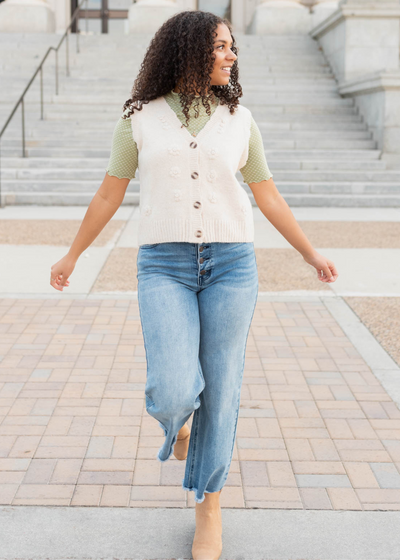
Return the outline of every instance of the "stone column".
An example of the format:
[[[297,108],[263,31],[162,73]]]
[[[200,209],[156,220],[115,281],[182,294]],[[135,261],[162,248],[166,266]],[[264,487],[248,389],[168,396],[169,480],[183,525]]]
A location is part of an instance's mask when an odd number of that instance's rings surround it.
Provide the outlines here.
[[[143,33],[154,34],[161,26],[165,21],[178,12],[182,11],[174,0],[139,0],[130,7],[128,16],[129,20],[129,33]]]
[[[400,69],[399,58],[400,36],[400,0],[340,0],[337,10],[311,30],[310,35],[319,41],[338,81],[338,91],[343,96],[353,98],[362,116],[373,132],[374,137],[383,153],[381,158],[394,168],[400,168]]]
[[[231,0],[231,21],[234,33],[245,34],[250,23],[252,19],[254,11],[257,5],[258,4],[262,3],[262,0],[255,0],[251,1],[245,0]]]
[[[303,34],[308,33],[311,28],[311,19],[309,9],[300,3],[300,0],[268,0],[256,6],[249,28],[249,33],[258,35],[269,34]]]
[[[40,33],[55,33],[55,20],[54,13],[45,0],[6,0],[0,4],[0,32]]]
[[[313,4],[311,9],[312,27],[314,27],[325,19],[338,9],[339,0],[314,0],[314,4]]]
[[[343,81],[372,72],[386,69],[392,70],[399,69],[400,24],[400,0],[341,0],[336,11],[314,27],[310,33],[312,37],[318,40],[324,51],[338,80]]]
[[[55,29],[56,33],[64,33],[71,20],[71,0],[47,0],[47,2],[54,13],[55,19]]]
[[[183,11],[189,10],[190,11],[196,10],[196,0],[177,0],[176,2],[179,9]]]

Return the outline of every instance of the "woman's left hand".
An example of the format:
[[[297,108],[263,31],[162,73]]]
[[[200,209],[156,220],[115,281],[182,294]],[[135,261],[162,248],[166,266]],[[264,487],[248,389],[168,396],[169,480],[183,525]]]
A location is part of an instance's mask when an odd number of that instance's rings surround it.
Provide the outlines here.
[[[318,279],[323,282],[333,283],[338,277],[338,273],[333,262],[315,251],[312,256],[303,256],[305,261],[316,269],[318,274]]]

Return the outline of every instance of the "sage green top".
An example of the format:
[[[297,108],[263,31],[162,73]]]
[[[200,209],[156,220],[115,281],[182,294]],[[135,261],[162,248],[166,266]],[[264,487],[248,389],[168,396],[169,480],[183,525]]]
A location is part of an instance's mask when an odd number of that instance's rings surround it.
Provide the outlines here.
[[[134,179],[138,166],[138,152],[136,143],[133,137],[130,119],[119,118],[114,129],[110,159],[106,170],[109,175],[121,178]],[[270,171],[266,160],[262,137],[259,129],[252,116],[249,144],[249,152],[247,162],[240,170],[244,182],[248,184],[270,179],[273,175]],[[217,107],[219,102],[218,97],[215,104],[210,104],[211,115],[207,115],[206,110],[201,102],[196,108],[193,103],[189,110],[188,132],[195,136],[203,128]],[[178,93],[172,91],[164,96],[169,105],[174,111],[183,125],[186,121]],[[197,109],[198,116],[194,117]]]

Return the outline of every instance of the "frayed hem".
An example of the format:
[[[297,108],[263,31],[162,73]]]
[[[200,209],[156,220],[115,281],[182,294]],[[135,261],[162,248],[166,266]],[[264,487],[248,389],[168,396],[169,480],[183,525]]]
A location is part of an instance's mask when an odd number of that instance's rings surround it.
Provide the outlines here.
[[[183,490],[196,492],[195,493],[194,499],[196,503],[203,503],[205,499],[205,494],[208,493],[215,493],[220,491],[218,490],[214,491],[210,491],[204,490],[202,497],[202,499],[197,498],[198,489],[196,488],[192,488],[186,487],[183,483],[182,486]]]
[[[190,491],[196,492],[195,493],[194,499],[196,503],[201,503],[205,500],[205,496],[203,492],[203,494],[202,499],[198,499],[197,496],[197,494],[198,490],[194,488],[190,488],[183,485],[182,486],[183,490]]]
[[[171,446],[167,456],[165,459],[161,459],[160,454],[164,446],[161,447],[158,452],[156,456],[157,461],[158,461],[162,463],[168,461],[173,453],[174,447],[174,446],[177,441],[178,434],[176,434],[173,439],[171,443]],[[160,423],[159,422],[160,428],[161,426],[164,431],[164,435],[166,436],[167,435],[167,431],[164,426]]]

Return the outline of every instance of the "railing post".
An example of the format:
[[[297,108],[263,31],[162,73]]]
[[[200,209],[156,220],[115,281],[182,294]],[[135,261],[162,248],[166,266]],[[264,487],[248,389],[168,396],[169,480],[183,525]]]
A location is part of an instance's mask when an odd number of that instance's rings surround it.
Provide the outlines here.
[[[40,71],[40,89],[41,107],[41,120],[45,119],[44,118],[44,112],[43,93],[43,66],[41,66]]]
[[[25,114],[24,97],[39,72],[40,72],[40,96],[41,120],[44,120],[44,102],[43,79],[43,65],[49,55],[51,50],[55,50],[55,80],[56,96],[59,92],[58,69],[58,51],[65,36],[66,40],[66,66],[67,76],[70,76],[69,45],[69,39],[68,34],[75,19],[77,20],[77,26],[79,27],[79,11],[81,6],[86,2],[86,32],[88,27],[87,14],[88,4],[88,0],[81,0],[72,17],[71,23],[67,29],[57,48],[49,47],[44,57],[26,87],[0,132],[0,207],[5,206],[5,199],[1,191],[2,180],[1,171],[1,140],[3,135],[14,115],[17,111],[20,104],[21,105],[22,133],[22,157],[27,157],[25,133]],[[79,46],[79,28],[77,30],[77,52],[80,53]]]
[[[21,104],[22,124],[22,157],[26,158],[25,141],[25,119],[24,102],[24,98],[22,98]]]
[[[79,21],[80,23],[79,16],[79,5],[76,19],[76,29],[75,34],[76,32],[76,52],[78,53],[80,52],[79,47],[79,36],[80,32]]]
[[[3,207],[3,203],[1,189],[1,137],[0,139],[0,208]]]
[[[58,52],[59,51],[55,50],[55,79],[56,91],[56,95],[58,95]]]
[[[69,34],[67,29],[66,40],[66,76],[68,77],[70,76],[69,65]]]

